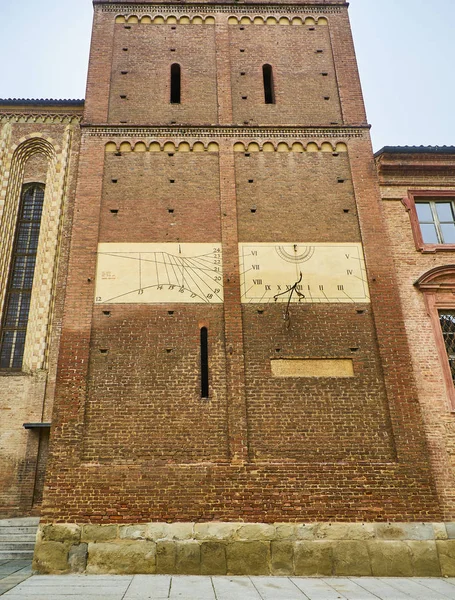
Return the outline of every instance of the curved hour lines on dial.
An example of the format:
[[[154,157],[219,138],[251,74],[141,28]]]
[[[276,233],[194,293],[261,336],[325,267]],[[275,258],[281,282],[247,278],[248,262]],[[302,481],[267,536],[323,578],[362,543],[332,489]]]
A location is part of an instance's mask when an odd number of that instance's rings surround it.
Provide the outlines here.
[[[365,303],[370,302],[362,245],[358,243],[314,243],[308,244],[272,243],[240,243],[239,248],[241,298],[243,303],[285,303],[289,302],[312,303]]]
[[[298,246],[294,244],[292,254],[287,247],[283,246],[277,246],[276,249],[277,254],[284,260],[291,263],[296,264],[302,263],[307,261],[311,259],[314,253],[315,249],[313,246],[301,247],[297,250]]]
[[[165,303],[223,303],[222,257],[221,244],[174,244],[170,243],[152,244],[105,243],[99,244],[98,251],[95,303],[99,304],[126,303],[130,304]]]

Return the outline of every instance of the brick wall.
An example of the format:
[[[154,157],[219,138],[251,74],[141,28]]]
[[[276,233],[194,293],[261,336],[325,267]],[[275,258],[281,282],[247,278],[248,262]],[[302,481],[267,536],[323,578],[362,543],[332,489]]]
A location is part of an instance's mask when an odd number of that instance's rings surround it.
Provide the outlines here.
[[[438,355],[437,332],[432,325],[424,293],[414,285],[419,278],[436,267],[454,265],[454,251],[423,253],[416,249],[409,213],[402,201],[413,190],[433,191],[435,195],[455,189],[453,170],[454,158],[451,152],[436,154],[413,153],[412,148],[401,153],[390,154],[384,151],[377,157],[384,211],[391,250],[393,254],[406,328],[411,351],[410,358],[417,384],[419,403],[423,413],[431,463],[445,519],[453,519],[455,514],[454,481],[454,452],[455,436],[454,415],[451,411],[449,396],[444,380],[442,363]]]
[[[0,109],[0,124],[4,142],[1,154],[0,226],[4,243],[1,247],[0,299],[3,303],[7,283],[18,208],[23,183],[40,182],[46,184],[46,190],[31,306],[29,317],[23,367],[21,372],[0,371],[0,460],[2,464],[0,479],[0,515],[25,515],[40,503],[43,488],[44,468],[47,452],[44,432],[40,453],[39,432],[22,428],[25,422],[37,423],[51,421],[53,394],[56,372],[56,358],[61,322],[64,284],[66,275],[66,258],[70,233],[78,152],[80,108],[38,106],[25,104],[20,106],[1,104]]]
[[[109,523],[114,522],[182,521],[423,520],[439,519],[440,510],[426,454],[427,450],[390,250],[384,243],[385,226],[345,5],[321,2],[271,13],[266,8],[246,5],[232,14],[214,5],[155,14],[147,7],[132,14],[118,11],[114,3],[96,7],[61,343],[51,457],[43,513],[44,521]],[[282,305],[241,305],[238,242],[363,242],[372,304],[293,304],[290,328],[282,319]],[[168,242],[222,242],[223,251],[224,305],[180,304],[94,305],[98,242]],[[276,356],[353,359],[355,378],[342,380],[272,378],[269,361]],[[189,96],[178,107],[168,104],[168,68],[179,52]],[[209,328],[210,400],[199,398],[199,327]],[[259,67],[266,62],[274,65],[277,105],[263,105]],[[167,151],[186,143],[192,152]]]

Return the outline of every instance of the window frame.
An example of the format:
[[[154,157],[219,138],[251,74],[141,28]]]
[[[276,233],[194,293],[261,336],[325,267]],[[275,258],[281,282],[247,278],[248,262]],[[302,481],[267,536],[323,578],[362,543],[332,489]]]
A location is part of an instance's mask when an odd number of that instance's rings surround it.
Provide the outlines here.
[[[16,221],[12,249],[9,259],[8,276],[6,280],[5,293],[3,303],[0,314],[0,353],[2,352],[3,346],[3,333],[8,332],[24,333],[24,340],[20,360],[20,366],[15,366],[10,364],[10,366],[0,367],[0,373],[20,373],[24,371],[23,366],[24,356],[27,340],[27,334],[30,317],[30,308],[33,295],[33,285],[35,277],[36,266],[36,262],[43,218],[46,184],[39,182],[31,182],[22,185]],[[24,327],[20,326],[12,327],[7,324],[8,317],[11,299],[15,294],[21,301],[25,298],[29,299],[26,322]],[[17,260],[24,257],[33,257],[33,275],[30,283],[30,287],[24,286],[17,288],[13,286],[14,279],[17,275],[16,266]],[[39,220],[32,220],[24,219],[23,215],[26,195],[32,188],[35,195],[39,189],[43,194],[42,202],[41,213]],[[28,248],[26,253],[19,246],[21,226],[22,222],[28,222],[37,224],[37,235],[35,252],[31,253]],[[10,363],[15,360],[13,355],[10,356]],[[15,343],[13,343],[12,348],[13,353],[15,352]]]
[[[453,379],[444,338],[440,322],[439,312],[444,310],[451,311],[455,311],[455,265],[447,265],[434,268],[423,275],[415,282],[415,286],[422,292],[424,299],[428,315],[430,319],[446,392],[447,404],[449,411],[455,414],[455,384]]]
[[[429,253],[455,251],[455,243],[446,244],[441,242],[437,244],[424,242],[417,213],[416,204],[418,204],[420,199],[430,198],[441,199],[441,202],[448,198],[453,198],[453,207],[455,215],[455,190],[414,190],[408,191],[408,195],[401,200],[409,214],[411,226],[415,244],[417,250],[423,253]]]

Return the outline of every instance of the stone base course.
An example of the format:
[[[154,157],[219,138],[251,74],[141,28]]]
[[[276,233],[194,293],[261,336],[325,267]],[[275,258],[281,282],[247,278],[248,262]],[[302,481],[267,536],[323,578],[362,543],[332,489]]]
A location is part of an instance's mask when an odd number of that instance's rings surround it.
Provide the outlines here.
[[[256,524],[213,522],[209,523],[156,523],[123,525],[67,524],[41,524],[38,532],[33,567],[39,573],[140,574],[235,575],[315,576],[363,576],[420,577],[455,576],[455,528],[452,523],[372,523]]]

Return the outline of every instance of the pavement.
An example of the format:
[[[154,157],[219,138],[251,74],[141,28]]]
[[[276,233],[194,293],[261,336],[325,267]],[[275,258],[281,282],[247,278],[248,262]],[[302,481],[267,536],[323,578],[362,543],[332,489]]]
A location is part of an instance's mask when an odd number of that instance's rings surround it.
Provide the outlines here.
[[[385,578],[359,577],[313,578],[286,577],[206,576],[136,575],[32,575],[30,562],[11,560],[0,563],[0,595],[6,600],[213,600],[421,600],[455,600],[455,578]]]
[[[28,578],[32,575],[31,562],[30,560],[0,560],[0,596]]]

